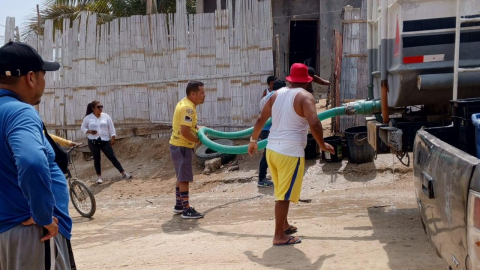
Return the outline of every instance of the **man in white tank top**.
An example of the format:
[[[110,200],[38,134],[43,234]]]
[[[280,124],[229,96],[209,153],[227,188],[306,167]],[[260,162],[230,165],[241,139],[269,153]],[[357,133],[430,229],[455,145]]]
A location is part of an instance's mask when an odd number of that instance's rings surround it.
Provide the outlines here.
[[[334,153],[333,147],[323,141],[323,129],[316,112],[314,97],[305,90],[312,79],[308,74],[308,69],[305,65],[296,63],[291,68],[291,74],[285,79],[290,82],[291,86],[280,89],[268,99],[254,127],[248,150],[249,154],[253,156],[258,149],[257,140],[264,125],[268,119],[272,116],[272,124],[267,146],[267,160],[271,173],[276,201],[275,210],[275,233],[272,245],[288,245],[300,243],[302,238],[286,235],[295,233],[297,228],[290,225],[287,219],[290,201],[298,204],[304,172],[304,150],[306,146],[308,127],[322,150]]]

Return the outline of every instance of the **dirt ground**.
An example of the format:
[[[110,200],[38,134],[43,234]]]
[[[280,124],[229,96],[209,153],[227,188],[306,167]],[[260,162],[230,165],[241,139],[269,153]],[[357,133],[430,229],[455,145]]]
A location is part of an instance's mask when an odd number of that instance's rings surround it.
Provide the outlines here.
[[[285,247],[272,247],[272,237],[274,226],[274,200],[272,188],[256,188],[257,172],[260,154],[253,158],[245,156],[236,157],[241,170],[228,173],[225,167],[210,175],[203,175],[200,167],[195,167],[195,179],[191,193],[191,202],[197,210],[206,214],[203,220],[184,220],[173,214],[175,177],[169,156],[167,139],[131,138],[120,140],[114,149],[123,166],[135,177],[131,180],[123,180],[109,162],[103,162],[105,184],[93,185],[94,176],[93,161],[83,161],[79,153],[75,161],[77,176],[90,185],[95,194],[97,202],[97,211],[92,219],[83,218],[71,207],[70,211],[74,221],[72,242],[78,269],[316,269],[416,269],[427,270],[445,269],[446,265],[435,254],[423,231],[415,201],[411,168],[404,167],[390,155],[380,155],[375,162],[361,165],[350,164],[345,160],[341,163],[323,163],[320,159],[308,161],[301,196],[302,202],[290,208],[290,221],[300,229],[296,235],[304,238],[301,244]]]

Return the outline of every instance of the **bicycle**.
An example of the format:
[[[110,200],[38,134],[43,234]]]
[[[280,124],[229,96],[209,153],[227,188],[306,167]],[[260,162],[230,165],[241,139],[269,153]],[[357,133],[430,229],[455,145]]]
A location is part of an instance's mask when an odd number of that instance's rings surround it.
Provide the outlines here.
[[[80,180],[77,179],[77,177],[73,178],[70,169],[72,166],[76,176],[77,176],[75,165],[73,159],[69,156],[71,156],[71,151],[83,144],[79,144],[68,149],[67,151],[69,163],[69,167],[65,175],[68,182],[70,192],[70,196],[72,203],[74,207],[81,216],[89,218],[93,216],[96,210],[96,201],[94,195],[87,185]]]

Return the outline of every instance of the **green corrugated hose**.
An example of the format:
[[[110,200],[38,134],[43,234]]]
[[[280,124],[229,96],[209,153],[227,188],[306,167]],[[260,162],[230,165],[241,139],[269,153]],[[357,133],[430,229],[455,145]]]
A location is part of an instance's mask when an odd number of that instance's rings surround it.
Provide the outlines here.
[[[253,127],[243,130],[235,132],[222,132],[206,127],[204,127],[198,131],[198,137],[203,144],[209,148],[215,151],[227,154],[246,154],[248,151],[248,145],[234,146],[226,146],[214,142],[207,137],[207,134],[213,137],[229,139],[237,139],[252,135]],[[378,100],[373,100],[367,101],[363,100],[339,107],[333,108],[318,114],[319,121],[322,121],[336,116],[357,114],[362,115],[370,115],[381,111],[381,102]],[[258,149],[265,149],[268,140],[263,140],[258,143]],[[271,124],[271,118],[264,124],[267,125]]]

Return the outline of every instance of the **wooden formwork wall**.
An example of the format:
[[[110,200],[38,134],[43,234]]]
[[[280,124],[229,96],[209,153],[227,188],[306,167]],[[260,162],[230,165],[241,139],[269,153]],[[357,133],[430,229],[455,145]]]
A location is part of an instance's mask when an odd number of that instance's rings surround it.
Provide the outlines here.
[[[348,7],[344,9],[343,20],[343,50],[341,64],[341,77],[339,98],[341,103],[345,103],[361,99],[367,99],[368,95],[367,87],[368,81],[367,40],[367,1],[362,0],[362,8],[356,8]],[[353,116],[343,116],[339,117],[339,124],[336,131],[340,133],[344,133],[345,129],[357,126],[364,126],[366,123],[364,115],[355,115]]]
[[[62,64],[58,72],[47,72],[45,93],[39,106],[40,115],[50,131],[66,138],[76,140],[84,137],[79,130],[85,113],[87,104],[95,99],[104,103],[104,112],[110,114],[118,130],[160,124],[170,125],[176,103],[185,96],[186,86],[189,80],[199,80],[205,83],[207,97],[205,103],[199,106],[199,124],[225,130],[233,130],[251,126],[258,115],[261,92],[265,87],[267,77],[273,73],[272,34],[271,0],[237,0],[234,14],[231,0],[227,0],[227,9],[211,13],[188,15],[186,11],[186,0],[177,0],[177,14],[157,14],[116,19],[103,25],[97,25],[97,14],[82,13],[75,21],[64,20],[63,29],[54,31],[52,21],[45,21],[45,36],[29,35],[25,41],[31,45],[47,60],[55,60]],[[14,18],[7,18],[6,37],[13,36]]]

